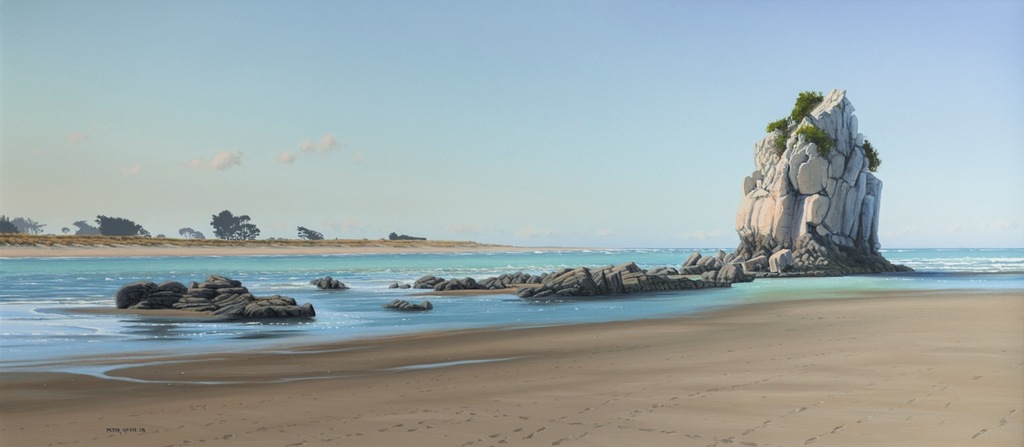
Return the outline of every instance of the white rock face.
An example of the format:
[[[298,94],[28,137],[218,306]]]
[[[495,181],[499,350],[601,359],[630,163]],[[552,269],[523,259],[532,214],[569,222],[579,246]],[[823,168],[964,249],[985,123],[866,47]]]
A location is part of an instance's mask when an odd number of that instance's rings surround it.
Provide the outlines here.
[[[859,134],[857,118],[853,114],[854,108],[842,90],[832,90],[801,124],[790,128],[795,131],[800,125],[811,124],[826,132],[835,141],[828,156],[820,156],[815,145],[794,133],[788,134],[786,149],[780,158],[776,153],[772,143],[782,132],[776,131],[755,144],[754,151],[756,171],[742,182],[744,195],[737,213],[736,228],[741,240],[741,247],[747,246],[751,255],[757,252],[775,253],[783,249],[796,249],[797,241],[805,234],[810,233],[839,247],[867,254],[877,254],[880,246],[877,237],[882,182],[868,171],[863,146],[863,135]]]

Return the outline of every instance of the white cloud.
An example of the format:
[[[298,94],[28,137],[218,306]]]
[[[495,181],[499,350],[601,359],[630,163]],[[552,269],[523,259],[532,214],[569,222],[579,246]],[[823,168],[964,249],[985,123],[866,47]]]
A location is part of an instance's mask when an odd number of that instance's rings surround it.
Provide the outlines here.
[[[723,233],[719,230],[703,231],[705,230],[695,230],[690,232],[683,235],[684,238],[691,240],[705,241],[706,240],[721,237]]]
[[[128,177],[138,175],[141,171],[141,166],[140,162],[130,166],[119,167],[119,171],[122,176]]]
[[[605,228],[601,229],[600,229],[595,232],[595,236],[599,237],[600,238],[604,238],[612,236],[616,233],[610,229]]]
[[[321,139],[319,143],[318,148],[321,152],[328,152],[336,149],[340,147],[340,144],[335,137],[331,134],[325,134]]]
[[[325,219],[323,222],[323,226],[338,231],[356,230],[364,228],[365,224],[357,219],[344,219],[340,221],[333,219]]]
[[[292,164],[296,160],[297,156],[289,151],[284,151],[279,155],[277,162],[281,164]]]
[[[523,238],[537,238],[554,236],[556,233],[555,231],[548,229],[537,229],[532,226],[528,226],[517,229],[514,234],[518,237]]]
[[[328,133],[321,138],[317,144],[309,140],[303,140],[298,147],[301,152],[308,153],[314,152],[325,153],[341,148],[341,144],[333,135]]]
[[[266,226],[271,230],[277,232],[285,232],[290,226],[282,221],[274,221]],[[294,226],[290,228],[295,228]]]
[[[1020,227],[1021,225],[1019,221],[1013,221],[1009,219],[997,219],[992,221],[985,224],[983,229],[994,231],[1003,231],[1015,229]]]
[[[482,227],[477,224],[451,224],[447,226],[447,230],[452,233],[457,234],[480,234],[482,231]]]
[[[898,238],[905,235],[917,235],[921,233],[921,231],[917,226],[906,225],[898,229],[894,229],[890,230],[880,231],[881,236],[887,238]]]
[[[191,160],[186,164],[189,168],[201,171],[221,171],[229,169],[236,166],[240,166],[242,155],[238,152],[231,152],[222,150],[216,153],[209,161],[201,158],[196,158]]]
[[[67,140],[69,143],[77,145],[78,144],[84,142],[90,138],[90,134],[83,132],[72,132],[67,136]]]

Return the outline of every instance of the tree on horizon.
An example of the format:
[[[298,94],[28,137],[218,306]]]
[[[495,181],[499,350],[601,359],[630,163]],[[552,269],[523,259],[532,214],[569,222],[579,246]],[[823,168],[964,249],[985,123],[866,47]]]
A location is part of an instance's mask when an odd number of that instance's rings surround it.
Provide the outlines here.
[[[324,240],[323,234],[319,232],[305,227],[299,226],[297,229],[299,238],[307,240]]]
[[[11,221],[6,215],[0,215],[0,233],[19,233],[18,229]]]
[[[256,225],[249,223],[250,219],[249,215],[244,215],[234,216],[229,210],[225,210],[220,213],[212,216],[211,226],[213,227],[215,236],[221,239],[230,240],[254,240],[259,236],[260,231]]]
[[[43,229],[46,225],[38,222],[30,218],[18,217],[10,220],[10,222],[17,228],[19,233],[30,234],[39,234],[43,233]]]
[[[81,220],[73,223],[78,229],[75,234],[80,236],[99,235],[101,234],[99,228],[93,226],[83,220]]]
[[[99,215],[96,220],[98,225],[99,233],[105,236],[150,236],[150,233],[140,225],[126,218],[114,217]]]

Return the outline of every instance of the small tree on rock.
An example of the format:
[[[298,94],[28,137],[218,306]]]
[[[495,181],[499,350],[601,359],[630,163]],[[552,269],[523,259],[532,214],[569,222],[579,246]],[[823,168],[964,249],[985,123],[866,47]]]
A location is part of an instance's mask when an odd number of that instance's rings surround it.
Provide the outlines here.
[[[314,230],[305,227],[299,226],[297,229],[299,238],[307,240],[324,240],[323,234]]]
[[[260,234],[260,230],[253,224],[249,223],[250,217],[246,215],[235,216],[227,209],[212,217],[211,225],[214,229],[214,233],[219,239],[234,240],[254,240]]]

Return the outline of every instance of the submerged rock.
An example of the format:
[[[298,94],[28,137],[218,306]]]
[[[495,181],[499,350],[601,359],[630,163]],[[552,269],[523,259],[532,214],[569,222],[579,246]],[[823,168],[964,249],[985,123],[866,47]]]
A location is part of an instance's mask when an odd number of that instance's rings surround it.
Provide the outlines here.
[[[217,316],[228,318],[284,318],[288,317],[311,318],[315,316],[315,310],[311,304],[298,305],[294,299],[277,295],[262,298],[253,296],[241,282],[214,274],[202,283],[192,282],[189,288],[178,282],[166,282],[159,285],[152,282],[137,282],[123,286],[115,295],[115,305],[120,309],[174,309],[208,313]]]

